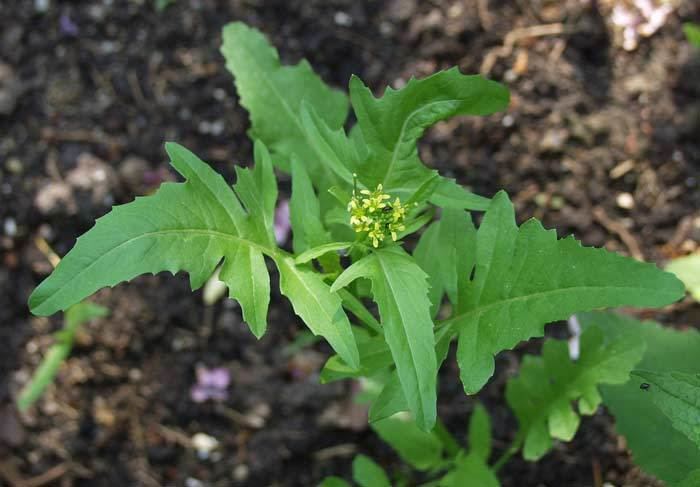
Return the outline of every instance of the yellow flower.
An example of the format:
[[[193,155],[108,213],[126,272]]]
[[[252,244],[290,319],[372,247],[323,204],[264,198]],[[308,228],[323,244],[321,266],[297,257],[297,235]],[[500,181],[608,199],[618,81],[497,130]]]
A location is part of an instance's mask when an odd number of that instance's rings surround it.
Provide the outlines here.
[[[373,192],[367,189],[353,191],[352,197],[347,207],[350,217],[350,223],[356,233],[367,232],[367,236],[375,248],[385,239],[387,235],[391,235],[392,240],[396,241],[398,237],[398,232],[405,230],[404,222],[407,211],[407,206],[401,204],[400,198],[396,197],[392,203],[387,202],[392,198],[389,194],[383,193],[383,187],[380,183]]]

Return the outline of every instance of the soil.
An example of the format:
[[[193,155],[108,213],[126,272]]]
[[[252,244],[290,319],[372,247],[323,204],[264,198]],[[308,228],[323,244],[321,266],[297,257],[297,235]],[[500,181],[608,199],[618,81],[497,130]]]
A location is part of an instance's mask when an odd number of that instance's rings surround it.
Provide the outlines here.
[[[509,112],[479,119],[457,119],[434,126],[419,145],[423,161],[484,196],[506,188],[516,204],[519,220],[536,216],[563,235],[574,233],[582,242],[657,262],[695,250],[700,234],[700,51],[691,49],[681,33],[681,22],[700,19],[700,3],[682,0],[664,27],[632,53],[621,49],[609,17],[611,1],[403,0],[174,0],[160,12],[150,0],[101,0],[93,2],[0,0],[0,360],[0,486],[117,486],[311,486],[330,473],[349,478],[351,458],[358,452],[369,454],[391,471],[404,470],[394,453],[366,428],[363,409],[353,406],[354,384],[318,385],[318,368],[330,350],[322,344],[289,348],[306,335],[288,305],[274,290],[266,337],[255,341],[232,300],[203,306],[201,292],[190,293],[186,276],[145,276],[96,296],[113,314],[86,327],[54,386],[29,413],[19,414],[11,404],[61,325],[60,317],[31,317],[25,304],[30,291],[52,270],[43,245],[45,241],[60,256],[112,206],[153,190],[163,180],[174,178],[163,151],[163,141],[175,140],[192,149],[230,179],[234,164],[251,160],[251,144],[244,133],[249,125],[219,51],[221,27],[230,20],[243,20],[269,35],[286,63],[306,57],[326,81],[342,89],[353,72],[376,90],[455,65],[465,72],[482,72],[509,85],[513,100]],[[623,440],[615,435],[612,420],[603,410],[583,422],[574,442],[559,444],[538,464],[515,458],[499,473],[504,486],[660,486],[633,466]],[[517,423],[503,403],[504,384],[525,352],[537,353],[539,340],[499,355],[496,375],[478,397],[493,416],[496,453],[505,449]],[[439,413],[451,430],[463,432],[475,400],[462,393],[453,359],[442,370]],[[198,404],[189,399],[197,366],[227,367],[233,377],[226,401]],[[677,327],[699,326],[700,306],[687,301],[664,310],[642,313]],[[560,23],[561,32],[520,39],[511,49],[503,49],[505,37],[519,28]],[[208,454],[196,453],[192,438],[199,432],[217,439],[220,448]],[[548,332],[562,335],[562,326],[552,325]]]

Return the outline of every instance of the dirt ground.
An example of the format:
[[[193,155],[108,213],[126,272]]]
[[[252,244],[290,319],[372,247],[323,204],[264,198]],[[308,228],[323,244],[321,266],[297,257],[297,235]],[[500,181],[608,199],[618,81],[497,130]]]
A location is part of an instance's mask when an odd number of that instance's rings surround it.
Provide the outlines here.
[[[257,342],[241,319],[240,309],[231,300],[205,308],[199,292],[191,293],[185,275],[146,276],[96,296],[113,314],[86,327],[58,379],[38,405],[22,415],[11,404],[45,352],[61,319],[30,317],[26,304],[29,293],[52,269],[38,242],[46,241],[60,256],[112,206],[153,190],[160,182],[171,178],[162,143],[173,139],[193,150],[231,180],[234,163],[247,164],[251,157],[247,118],[219,52],[221,26],[230,20],[243,20],[269,35],[286,63],[306,57],[326,81],[342,89],[354,73],[376,90],[458,64],[464,73],[483,72],[513,90],[510,111],[481,119],[458,119],[437,125],[419,145],[423,161],[486,196],[504,187],[514,200],[521,221],[535,215],[563,235],[573,233],[587,245],[601,246],[658,263],[694,250],[700,237],[700,50],[693,50],[682,36],[681,22],[700,19],[700,3],[681,0],[664,27],[632,52],[623,50],[609,17],[611,1],[577,0],[363,0],[174,0],[160,12],[150,0],[101,0],[93,2],[42,0],[0,0],[0,467],[0,486],[312,486],[329,473],[348,477],[354,453],[368,453],[392,472],[404,469],[393,452],[367,429],[362,411],[352,404],[354,384],[318,385],[318,370],[329,350],[326,346],[292,347],[303,328],[274,289],[267,336]],[[504,487],[655,486],[633,464],[608,415],[603,411],[585,420],[573,443],[559,444],[537,465],[514,459],[500,473]],[[536,342],[499,355],[496,375],[479,396],[493,417],[496,450],[506,447],[516,425],[503,400],[504,386],[524,352],[539,350]],[[453,431],[463,432],[475,399],[463,395],[453,360],[442,370],[439,413]],[[189,397],[197,365],[226,367],[233,378],[225,402],[196,404]],[[700,307],[688,301],[649,315],[676,327],[700,326]],[[205,456],[194,449],[192,437],[202,432],[218,440],[219,448]],[[545,25],[523,37],[523,28]],[[561,335],[562,326],[552,325],[549,332]]]

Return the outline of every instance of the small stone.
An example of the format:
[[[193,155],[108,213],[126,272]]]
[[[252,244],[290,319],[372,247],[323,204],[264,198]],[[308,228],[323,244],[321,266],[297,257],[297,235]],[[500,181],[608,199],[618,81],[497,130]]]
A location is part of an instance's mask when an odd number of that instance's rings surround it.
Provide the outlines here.
[[[617,195],[616,201],[617,205],[621,208],[629,210],[635,206],[635,202],[633,197],[630,193],[624,192]]]
[[[556,153],[561,152],[568,138],[569,134],[567,130],[562,128],[557,129],[550,129],[546,131],[540,143],[540,152]]]
[[[52,213],[62,207],[68,214],[74,214],[77,210],[76,204],[71,187],[67,183],[54,181],[47,184],[38,191],[35,197],[34,203],[41,213],[45,214]]]
[[[192,445],[200,459],[204,460],[208,458],[213,450],[217,448],[219,444],[218,440],[204,433],[196,433],[191,439]]]
[[[81,153],[77,159],[77,167],[68,172],[66,176],[66,182],[73,187],[78,189],[91,191],[93,203],[100,204],[108,203],[111,199],[111,191],[117,184],[117,176],[113,168],[103,160],[92,154],[88,153]]]
[[[339,11],[335,13],[334,17],[334,21],[337,25],[346,27],[351,26],[353,22],[352,17],[345,12],[341,11]]]
[[[17,226],[16,222],[13,217],[10,217],[6,218],[3,225],[4,233],[9,237],[14,237],[17,233]]]
[[[195,478],[190,477],[185,480],[185,486],[188,487],[204,487],[204,484],[199,480]]]
[[[23,171],[23,165],[20,159],[16,158],[17,157],[12,157],[7,160],[5,164],[6,169],[12,174],[21,174]]]
[[[235,467],[233,472],[233,476],[236,481],[241,482],[247,480],[250,471],[249,467],[245,464],[240,464]]]
[[[45,13],[43,12],[49,11],[48,10],[50,6],[50,0],[35,0],[34,3],[35,10],[40,13]]]

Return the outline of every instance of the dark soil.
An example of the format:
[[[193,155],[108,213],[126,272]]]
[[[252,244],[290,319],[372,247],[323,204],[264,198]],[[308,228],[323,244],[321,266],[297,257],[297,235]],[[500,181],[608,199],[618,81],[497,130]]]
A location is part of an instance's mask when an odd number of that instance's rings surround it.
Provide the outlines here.
[[[353,72],[376,90],[458,64],[464,73],[488,68],[488,75],[509,85],[513,100],[509,112],[481,119],[458,119],[437,125],[420,144],[424,161],[485,196],[505,187],[517,205],[519,220],[535,216],[564,235],[573,233],[584,242],[658,262],[695,250],[700,234],[700,51],[693,51],[681,35],[680,22],[700,19],[700,3],[684,0],[662,30],[630,54],[618,47],[609,19],[610,1],[398,0],[391,1],[309,0],[176,0],[161,13],[150,0],[76,2],[48,0],[0,1],[0,324],[0,486],[250,485],[313,486],[327,474],[348,475],[354,453],[367,452],[392,471],[402,469],[395,455],[366,428],[362,411],[352,405],[353,384],[318,385],[317,370],[328,350],[323,344],[290,352],[288,347],[303,330],[287,303],[274,291],[267,335],[258,342],[248,331],[233,301],[205,308],[200,292],[190,293],[186,276],[152,275],[98,294],[96,301],[109,306],[113,315],[87,326],[57,382],[29,413],[20,415],[11,404],[60,327],[60,317],[32,318],[25,305],[30,291],[52,269],[40,245],[45,240],[60,256],[114,204],[127,202],[171,178],[162,143],[173,139],[192,149],[231,179],[234,164],[251,160],[251,145],[245,134],[248,122],[218,50],[223,23],[241,19],[267,32],[287,63],[306,57],[328,83],[343,88]],[[500,472],[503,486],[658,486],[638,471],[604,411],[584,420],[574,442],[559,445],[537,465],[514,459]],[[499,356],[496,376],[479,396],[493,416],[497,454],[507,446],[516,422],[503,403],[504,385],[524,351],[537,352],[537,342]],[[439,413],[454,432],[463,432],[475,399],[463,395],[453,361],[443,371]],[[228,399],[220,404],[192,402],[189,394],[198,364],[227,367],[233,376]],[[565,33],[521,40],[511,51],[500,51],[506,35],[517,28],[561,22]],[[680,328],[700,324],[700,307],[688,302],[649,315]],[[192,449],[192,436],[203,432],[219,440],[219,449],[203,459]],[[92,181],[84,188],[72,182],[79,179]]]

